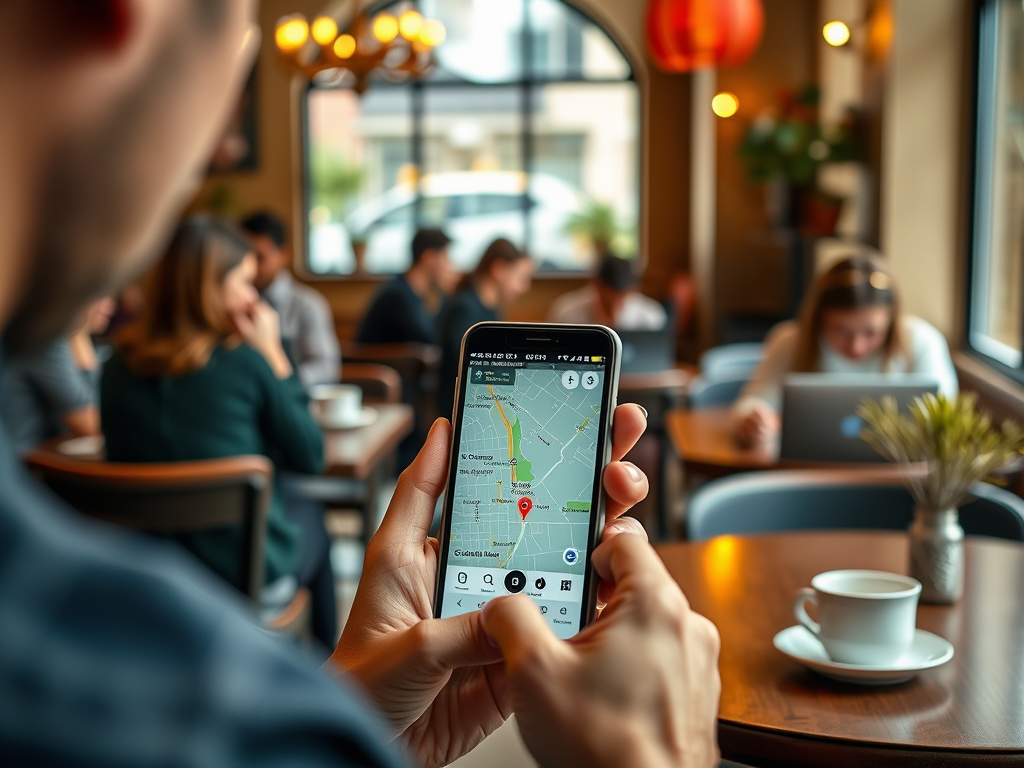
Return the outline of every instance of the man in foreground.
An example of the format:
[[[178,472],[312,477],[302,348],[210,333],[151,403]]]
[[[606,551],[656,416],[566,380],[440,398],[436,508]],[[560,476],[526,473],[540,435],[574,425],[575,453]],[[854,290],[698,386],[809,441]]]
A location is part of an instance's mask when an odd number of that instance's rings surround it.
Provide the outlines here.
[[[614,463],[605,471],[610,523],[593,559],[609,602],[601,619],[568,644],[554,638],[527,597],[493,600],[487,611],[443,620],[430,619],[430,596],[437,565],[437,543],[425,535],[445,480],[449,426],[438,420],[416,462],[404,473],[385,520],[370,545],[352,616],[332,659],[324,671],[253,624],[239,601],[168,546],[80,520],[24,474],[0,433],[0,762],[13,765],[398,766],[403,756],[387,743],[398,738],[416,764],[443,765],[472,748],[514,711],[529,749],[542,765],[651,766],[713,766],[716,757],[717,637],[709,622],[693,613],[634,523],[619,516],[646,493],[646,478],[621,458],[644,429],[643,412],[627,404],[615,412]],[[241,0],[14,0],[0,5],[0,266],[0,322],[6,355],[16,355],[61,334],[85,303],[133,279],[157,251],[205,163],[253,56],[252,6]]]

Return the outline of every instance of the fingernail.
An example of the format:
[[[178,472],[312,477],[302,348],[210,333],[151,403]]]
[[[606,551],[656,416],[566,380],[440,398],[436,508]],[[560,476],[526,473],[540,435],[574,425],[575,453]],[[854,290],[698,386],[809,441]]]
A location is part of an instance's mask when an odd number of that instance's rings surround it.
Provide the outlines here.
[[[649,416],[648,412],[645,407],[639,404],[635,404],[637,408],[639,408],[642,412],[645,418],[645,420],[649,420]]]
[[[627,461],[623,461],[622,464],[627,470],[631,478],[635,482],[640,482],[642,476],[638,468],[632,463]]]

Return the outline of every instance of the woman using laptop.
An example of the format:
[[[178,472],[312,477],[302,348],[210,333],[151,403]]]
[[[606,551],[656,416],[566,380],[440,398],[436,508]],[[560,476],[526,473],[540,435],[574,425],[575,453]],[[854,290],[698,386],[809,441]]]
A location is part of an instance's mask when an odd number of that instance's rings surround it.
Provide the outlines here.
[[[800,320],[782,323],[772,330],[765,343],[765,356],[733,409],[735,433],[740,444],[749,446],[767,441],[779,431],[782,391],[785,378],[789,373],[907,373],[926,374],[937,380],[941,394],[952,395],[958,391],[958,382],[946,341],[939,331],[922,319],[901,314],[898,292],[889,269],[881,258],[871,255],[856,255],[841,260],[817,278],[804,302]]]

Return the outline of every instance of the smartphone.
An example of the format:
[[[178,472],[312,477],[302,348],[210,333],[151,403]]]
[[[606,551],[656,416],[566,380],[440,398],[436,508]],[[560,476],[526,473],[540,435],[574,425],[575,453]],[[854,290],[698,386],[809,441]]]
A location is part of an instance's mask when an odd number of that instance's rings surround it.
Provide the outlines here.
[[[486,322],[472,326],[463,338],[455,400],[449,473],[440,534],[440,559],[434,604],[434,617],[448,617],[479,610],[491,597],[522,592],[534,599],[557,637],[570,638],[595,617],[597,581],[590,564],[591,553],[599,541],[605,520],[605,498],[601,475],[611,456],[611,423],[617,396],[621,342],[613,330],[602,326]]]

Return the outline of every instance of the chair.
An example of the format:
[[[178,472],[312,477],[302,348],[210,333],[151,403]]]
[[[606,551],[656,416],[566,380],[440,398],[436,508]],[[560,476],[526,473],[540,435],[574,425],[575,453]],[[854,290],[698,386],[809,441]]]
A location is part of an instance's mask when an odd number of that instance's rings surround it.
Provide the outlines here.
[[[750,377],[763,358],[764,354],[764,345],[760,343],[739,343],[719,346],[708,350],[702,354],[699,360],[699,365],[702,376],[709,381],[713,381],[743,377]]]
[[[718,535],[764,533],[797,530],[859,529],[905,530],[912,521],[915,503],[898,475],[886,470],[853,468],[829,470],[795,470],[748,473],[711,481],[697,489],[690,499],[686,519],[687,539],[704,540]],[[968,535],[983,535],[1024,542],[1024,499],[988,483],[978,483],[971,489],[974,499],[960,507],[961,524]]]
[[[264,547],[273,475],[271,462],[263,456],[245,456],[186,462],[135,464],[75,460],[44,450],[35,450],[24,459],[28,468],[69,505],[84,515],[140,531],[165,534],[241,525],[243,532],[240,556],[241,569],[246,579],[244,592],[259,610],[264,573]],[[310,594],[302,587],[281,612],[264,623],[269,627],[289,635],[304,636],[308,633],[310,614]]]
[[[415,343],[368,345],[343,340],[341,344],[343,362],[346,366],[353,363],[370,363],[387,366],[397,371],[403,384],[403,401],[414,406],[420,430],[425,435],[434,419],[436,392],[438,384],[438,369],[441,353],[438,346]]]
[[[402,402],[402,379],[394,368],[385,365],[370,363],[346,362],[342,369],[341,383],[359,386],[363,393],[363,401],[370,404],[377,403],[386,403],[390,404]]]
[[[743,389],[749,380],[749,375],[735,375],[714,380],[709,379],[703,375],[698,375],[691,380],[687,394],[688,408],[692,410],[730,405],[738,399]]]

